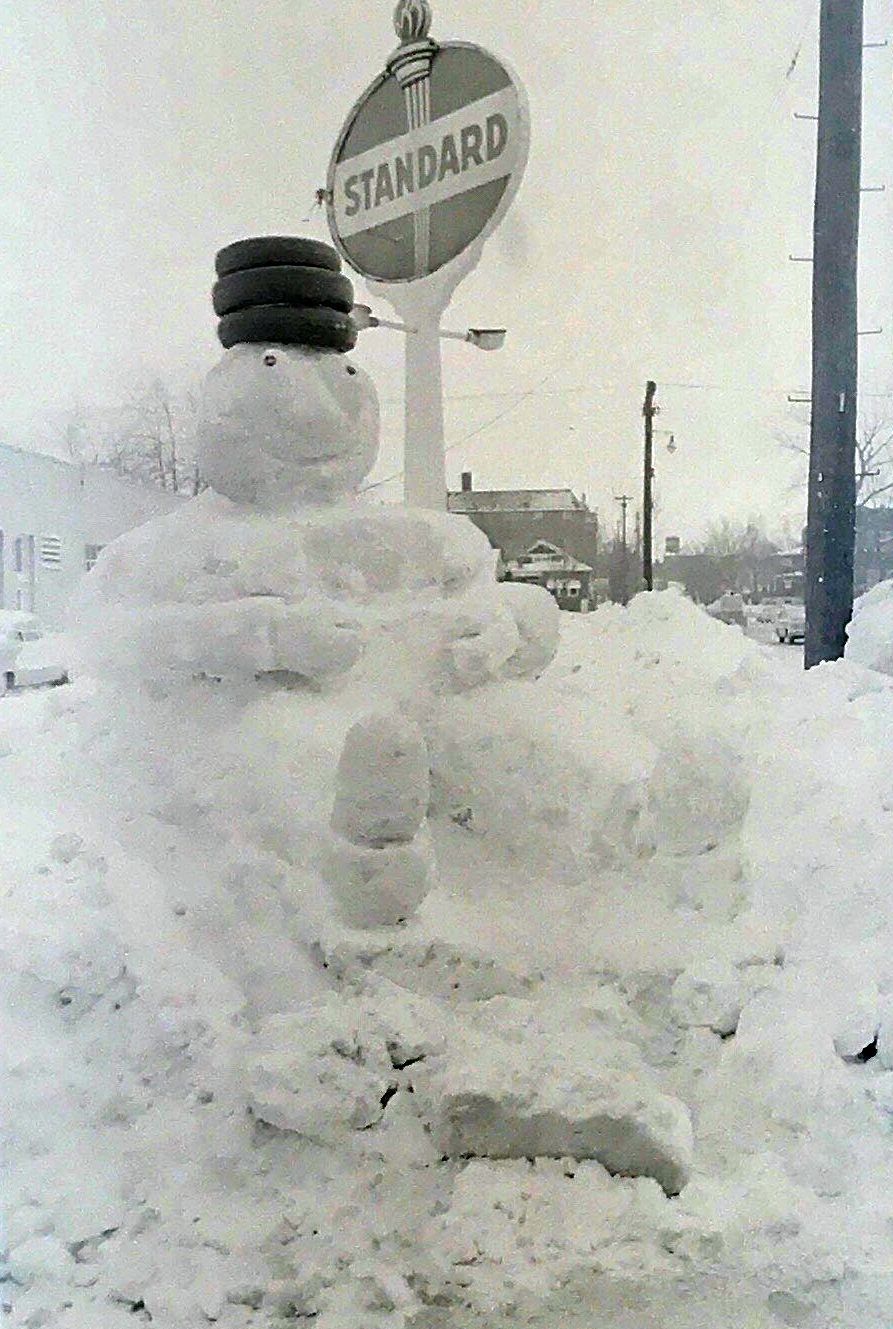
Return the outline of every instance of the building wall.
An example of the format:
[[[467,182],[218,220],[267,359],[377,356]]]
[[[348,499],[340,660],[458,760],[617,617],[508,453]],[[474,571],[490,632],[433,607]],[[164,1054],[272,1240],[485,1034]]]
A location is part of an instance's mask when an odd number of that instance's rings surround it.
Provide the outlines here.
[[[575,559],[593,567],[597,565],[598,551],[598,517],[594,511],[579,510],[553,511],[476,512],[468,514],[470,520],[484,532],[493,547],[500,551],[505,561],[518,559],[537,541],[544,540],[564,550]]]
[[[68,602],[87,569],[88,549],[103,546],[120,534],[178,505],[183,499],[135,482],[129,482],[95,468],[83,468],[46,456],[0,445],[0,607],[11,609],[21,608],[35,612],[48,627],[61,627]]]

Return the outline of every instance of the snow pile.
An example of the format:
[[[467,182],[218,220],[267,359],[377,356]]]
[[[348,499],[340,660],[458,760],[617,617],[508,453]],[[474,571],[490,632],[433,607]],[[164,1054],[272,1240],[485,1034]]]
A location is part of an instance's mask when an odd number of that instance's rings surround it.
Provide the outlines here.
[[[877,584],[869,591],[857,599],[854,605],[852,620],[848,628],[846,658],[853,663],[887,674],[893,673],[893,581],[885,581]]]
[[[375,456],[377,409],[371,383],[343,358],[295,347],[235,346],[210,375],[202,405],[202,467],[218,489],[107,547],[86,582],[75,620],[82,651],[77,684],[48,696],[6,697],[0,710],[0,753],[9,818],[0,831],[5,896],[0,941],[8,1040],[5,1301],[22,1329],[109,1329],[141,1322],[177,1329],[280,1329],[308,1320],[323,1329],[465,1329],[560,1323],[587,1329],[876,1325],[893,1318],[893,948],[887,919],[893,684],[852,662],[802,678],[674,592],[564,623],[550,597],[533,588],[495,584],[493,550],[469,522],[439,513],[368,507],[354,493]]]
[[[109,647],[107,679],[3,702],[0,741],[9,812],[0,836],[5,892],[2,939],[7,1037],[7,1300],[13,1325],[108,1329],[131,1324],[280,1328],[306,1319],[324,1329],[565,1324],[607,1329],[874,1325],[893,1319],[893,950],[888,899],[893,770],[893,683],[848,662],[803,674],[671,592],[564,622],[559,657],[538,682],[505,677],[459,693],[438,682],[417,714],[430,756],[429,889],[405,923],[345,919],[310,841],[327,833],[366,853],[414,843],[424,809],[413,797],[376,802],[372,779],[377,739],[397,740],[396,791],[420,787],[414,731],[357,720],[369,686],[329,691],[188,678],[126,689]]]

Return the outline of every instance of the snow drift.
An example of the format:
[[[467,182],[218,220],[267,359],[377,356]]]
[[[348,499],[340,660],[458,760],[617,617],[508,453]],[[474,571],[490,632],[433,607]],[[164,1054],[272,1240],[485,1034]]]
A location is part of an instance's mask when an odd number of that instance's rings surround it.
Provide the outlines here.
[[[185,678],[160,692],[83,678],[67,690],[5,699],[0,710],[0,760],[9,814],[0,833],[5,899],[0,929],[6,1022],[6,1299],[14,1325],[58,1329],[221,1326],[450,1329],[559,1323],[584,1329],[861,1328],[893,1321],[893,929],[888,901],[893,800],[893,682],[855,658],[805,674],[670,591],[563,621],[559,656],[537,681],[504,674],[466,690],[433,689],[422,720],[431,765],[427,825],[437,875],[404,923],[351,927],[306,846],[310,829],[334,819],[351,833],[369,755],[361,736],[338,769],[355,713],[347,693],[215,687]],[[389,844],[413,833],[422,810],[409,799],[399,812],[364,811]],[[272,815],[287,787],[290,817]]]

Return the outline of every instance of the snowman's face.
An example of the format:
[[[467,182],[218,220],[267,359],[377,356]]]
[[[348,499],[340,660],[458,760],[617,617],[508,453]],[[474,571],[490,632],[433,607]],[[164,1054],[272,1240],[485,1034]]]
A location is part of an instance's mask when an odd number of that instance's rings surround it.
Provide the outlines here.
[[[269,507],[291,502],[328,502],[356,489],[373,465],[378,451],[379,417],[377,396],[371,379],[343,354],[285,345],[238,344],[229,350],[205,380],[198,430],[198,458],[201,471],[213,489],[235,501]]]

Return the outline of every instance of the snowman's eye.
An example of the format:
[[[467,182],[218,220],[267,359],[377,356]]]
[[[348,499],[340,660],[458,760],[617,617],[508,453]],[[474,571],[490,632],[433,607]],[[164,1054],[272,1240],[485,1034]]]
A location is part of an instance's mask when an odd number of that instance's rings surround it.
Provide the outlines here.
[[[271,351],[267,351],[263,357],[263,363],[267,366],[274,366],[277,362],[277,356]]]

